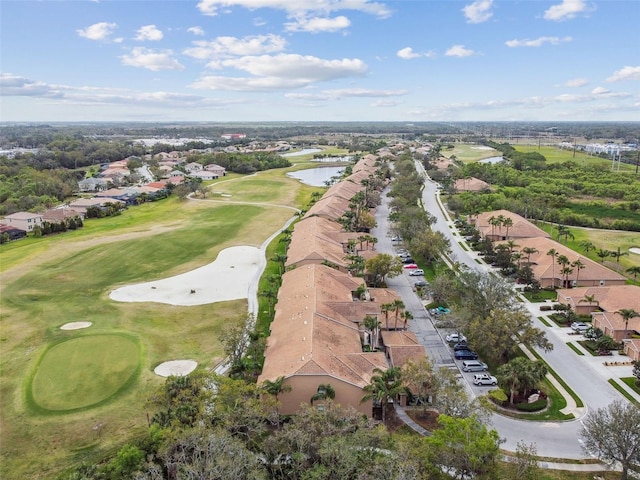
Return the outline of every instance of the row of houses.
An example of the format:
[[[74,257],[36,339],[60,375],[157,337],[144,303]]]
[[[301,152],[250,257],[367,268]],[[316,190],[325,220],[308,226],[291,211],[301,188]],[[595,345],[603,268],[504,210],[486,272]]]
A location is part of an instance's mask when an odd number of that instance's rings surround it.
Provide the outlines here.
[[[640,338],[630,338],[634,336],[640,337],[640,317],[631,318],[626,325],[619,310],[630,309],[640,312],[640,286],[628,285],[626,277],[552,239],[550,235],[519,215],[505,210],[497,210],[470,217],[469,221],[476,226],[482,236],[497,242],[514,241],[511,245],[515,252],[521,253],[521,261],[526,262],[531,268],[535,278],[546,288],[558,288],[558,302],[570,306],[577,314],[591,314],[593,327],[598,328],[618,342],[623,342],[623,350],[632,360],[640,360]],[[570,272],[562,273],[561,267],[557,262],[558,256],[564,256],[574,265]],[[501,219],[500,223],[496,222],[497,217]]]
[[[258,382],[274,381],[282,377],[291,390],[280,395],[282,414],[294,414],[303,403],[307,403],[329,384],[335,392],[335,402],[345,407],[351,407],[371,417],[374,406],[371,401],[361,402],[375,369],[386,370],[390,365],[400,365],[410,358],[425,357],[425,351],[412,333],[402,330],[388,330],[381,332],[383,349],[378,350],[361,324],[367,315],[383,319],[381,305],[400,299],[392,290],[381,288],[367,288],[363,279],[349,275],[344,257],[354,248],[365,258],[375,255],[373,243],[353,241],[363,234],[343,231],[338,219],[349,209],[349,202],[354,194],[365,188],[361,182],[375,172],[378,156],[368,154],[355,165],[350,176],[330,188],[320,200],[315,203],[294,227],[288,252],[287,269],[283,276],[265,353],[264,367]],[[322,404],[314,403],[321,409]]]

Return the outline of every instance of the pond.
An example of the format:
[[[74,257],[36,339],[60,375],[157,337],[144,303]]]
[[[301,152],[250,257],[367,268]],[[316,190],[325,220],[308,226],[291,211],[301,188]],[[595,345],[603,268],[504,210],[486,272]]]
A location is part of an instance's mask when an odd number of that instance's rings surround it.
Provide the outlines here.
[[[295,178],[308,185],[315,186],[325,186],[325,182],[331,179],[332,176],[340,175],[344,168],[340,166],[335,166],[331,167],[323,167],[301,170],[295,172],[287,173],[288,176]]]
[[[504,159],[502,156],[497,156],[495,157],[491,157],[481,160],[480,159],[478,163],[483,163],[496,164],[501,162],[505,160]]]
[[[320,149],[314,148],[310,148],[308,149],[304,149],[296,152],[292,152],[284,154],[281,154],[282,157],[293,157],[305,155],[310,154],[317,153],[323,151]]]

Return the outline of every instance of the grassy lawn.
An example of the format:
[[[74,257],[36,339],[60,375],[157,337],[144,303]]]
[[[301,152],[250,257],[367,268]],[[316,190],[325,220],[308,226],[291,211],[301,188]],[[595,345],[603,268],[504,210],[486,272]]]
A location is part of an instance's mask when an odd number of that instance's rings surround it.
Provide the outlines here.
[[[610,384],[622,395],[629,401],[633,404],[634,404],[640,408],[640,402],[639,402],[631,395],[620,385],[619,385],[617,381],[613,379],[609,379],[608,382]]]
[[[518,413],[502,410],[497,411],[500,414],[519,419],[531,421],[557,421],[570,420],[575,418],[573,414],[566,415],[559,411],[567,406],[566,400],[554,386],[545,378],[540,384],[540,389],[548,395],[548,408],[543,411],[535,413]]]
[[[599,157],[589,155],[583,152],[576,151],[574,156],[573,150],[562,149],[552,146],[541,146],[539,149],[537,145],[513,145],[517,151],[526,152],[536,152],[544,155],[547,160],[547,164],[562,163],[572,161],[580,165],[598,165],[611,168],[611,160],[603,159]],[[625,164],[621,164],[620,171],[635,172],[635,166]]]
[[[59,412],[74,410],[94,405],[108,399],[126,386],[130,386],[139,370],[140,360],[139,346],[134,338],[121,335],[83,335],[63,341],[52,346],[46,351],[38,365],[27,393],[34,409]]]
[[[568,342],[566,345],[570,348],[577,354],[581,356],[584,356],[584,353],[577,347],[571,342]]]
[[[526,299],[533,303],[541,302],[545,302],[547,300],[555,301],[557,298],[557,292],[550,290],[540,290],[536,292],[531,292],[523,291],[522,294]]]
[[[637,385],[638,379],[634,377],[626,377],[619,379],[627,385],[634,391],[638,394],[640,395],[640,386]]]
[[[501,152],[490,148],[488,149],[482,146],[473,144],[455,144],[454,150],[443,150],[441,154],[449,159],[453,154],[459,160],[465,163],[469,163],[492,157],[501,156]]]
[[[152,303],[122,303],[109,300],[108,293],[118,286],[169,277],[211,262],[223,248],[236,245],[260,246],[269,235],[281,228],[294,212],[287,208],[202,201],[182,201],[172,198],[128,209],[118,217],[87,221],[83,229],[60,235],[9,243],[0,247],[0,391],[1,425],[0,478],[52,478],[67,467],[83,460],[94,462],[147,431],[147,401],[165,381],[153,373],[153,368],[165,360],[195,359],[203,369],[216,365],[224,357],[219,335],[229,318],[247,315],[246,299],[199,306],[182,307]],[[235,190],[234,201],[261,199],[266,189],[270,202],[305,208],[313,189],[293,180],[269,187],[257,181],[261,176],[251,177],[254,190]],[[71,321],[93,321],[87,330],[63,331],[58,327]]]

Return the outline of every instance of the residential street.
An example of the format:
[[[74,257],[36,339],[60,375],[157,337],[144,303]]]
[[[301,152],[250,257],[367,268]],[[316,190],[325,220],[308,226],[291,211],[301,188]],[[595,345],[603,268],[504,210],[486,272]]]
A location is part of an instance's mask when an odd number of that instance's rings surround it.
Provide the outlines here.
[[[492,423],[505,441],[501,448],[514,452],[518,442],[535,443],[539,456],[558,458],[586,458],[580,443],[581,418],[588,410],[607,406],[614,400],[623,398],[607,381],[605,377],[599,374],[566,345],[558,335],[539,321],[532,306],[532,316],[537,327],[547,331],[548,338],[554,345],[554,351],[547,353],[539,352],[549,364],[580,397],[586,408],[573,408],[571,413],[576,416],[576,420],[565,422],[527,422],[493,414]],[[407,308],[415,316],[409,327],[426,348],[427,354],[438,366],[455,364],[451,350],[443,339],[445,332],[439,333],[411,285],[417,280],[404,274],[399,277],[388,279],[388,286],[396,291],[402,298]],[[490,271],[491,267],[476,262],[470,253],[462,249],[458,243],[460,236],[456,237],[449,226],[449,222],[438,204],[436,184],[427,179],[423,193],[424,208],[438,219],[433,228],[441,232],[451,240],[452,260],[482,272]],[[377,227],[371,233],[378,238],[377,249],[382,253],[395,254],[388,228],[388,199],[384,196],[376,214]],[[488,388],[468,386],[476,394]],[[416,163],[417,169],[426,175],[420,164]],[[463,374],[469,380],[472,374]]]

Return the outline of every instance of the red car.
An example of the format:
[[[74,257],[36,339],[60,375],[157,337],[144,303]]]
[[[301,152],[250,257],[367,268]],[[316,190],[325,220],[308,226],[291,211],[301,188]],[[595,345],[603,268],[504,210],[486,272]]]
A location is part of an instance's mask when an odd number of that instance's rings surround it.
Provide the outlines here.
[[[417,264],[413,263],[409,264],[404,265],[404,268],[407,269],[414,269],[418,268]]]

